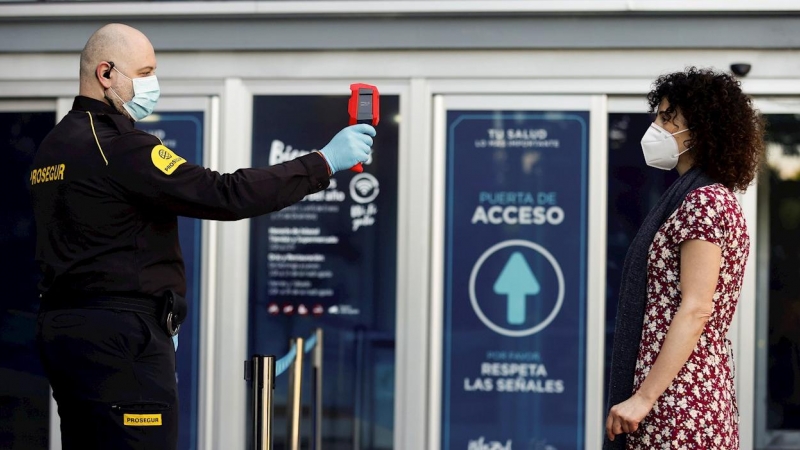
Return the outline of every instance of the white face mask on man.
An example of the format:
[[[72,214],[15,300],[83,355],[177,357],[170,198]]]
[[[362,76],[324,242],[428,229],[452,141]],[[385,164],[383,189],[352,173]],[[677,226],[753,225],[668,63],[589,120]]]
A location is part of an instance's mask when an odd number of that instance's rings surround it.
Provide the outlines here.
[[[671,133],[653,122],[644,135],[641,141],[641,145],[646,163],[649,166],[664,170],[670,170],[675,168],[678,162],[679,156],[692,148],[691,146],[682,152],[679,151],[679,146],[675,136],[690,130],[689,129],[681,130],[675,133]]]

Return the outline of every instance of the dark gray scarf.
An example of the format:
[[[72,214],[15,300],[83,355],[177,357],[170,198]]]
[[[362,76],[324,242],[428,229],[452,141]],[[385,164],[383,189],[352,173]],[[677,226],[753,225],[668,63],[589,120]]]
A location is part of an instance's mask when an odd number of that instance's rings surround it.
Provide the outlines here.
[[[691,169],[673,183],[661,197],[658,203],[648,214],[631,244],[624,261],[616,321],[608,392],[609,396],[606,412],[613,406],[626,400],[633,394],[634,374],[641,341],[647,298],[647,273],[649,250],[656,234],[664,223],[682,203],[687,195],[694,190],[715,183],[696,167]],[[623,434],[616,436],[614,443],[605,438],[604,450],[625,449],[627,435]]]

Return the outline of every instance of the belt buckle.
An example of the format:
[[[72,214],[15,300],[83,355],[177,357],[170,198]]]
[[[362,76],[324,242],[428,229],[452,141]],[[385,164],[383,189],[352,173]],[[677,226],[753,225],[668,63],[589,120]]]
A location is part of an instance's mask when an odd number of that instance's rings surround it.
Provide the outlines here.
[[[174,324],[175,315],[170,311],[167,316],[166,321],[167,332],[171,336],[177,335],[181,326],[179,323],[176,327]]]

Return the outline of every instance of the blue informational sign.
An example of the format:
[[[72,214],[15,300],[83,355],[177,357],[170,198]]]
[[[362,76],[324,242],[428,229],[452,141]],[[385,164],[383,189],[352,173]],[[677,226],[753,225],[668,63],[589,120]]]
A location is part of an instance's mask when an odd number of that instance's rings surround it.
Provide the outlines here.
[[[584,433],[585,339],[587,250],[588,112],[449,111],[447,115],[447,162],[442,410],[442,448],[448,450],[508,450],[512,449],[571,450],[583,448]]]
[[[252,219],[250,262],[250,353],[281,356],[288,351],[290,337],[307,337],[318,327],[324,330],[324,356],[322,446],[328,448],[390,449],[393,445],[397,220],[397,175],[399,124],[399,96],[385,95],[380,98],[381,119],[374,142],[372,159],[364,165],[364,172],[359,174],[346,170],[335,174],[328,188],[280,211]],[[253,167],[264,167],[282,163],[322,148],[348,123],[347,96],[294,95],[290,96],[256,96],[253,100]],[[276,378],[275,397],[275,421],[281,424],[286,418],[287,374]],[[302,403],[310,404],[310,371],[306,368]],[[286,434],[278,429],[274,436],[275,448],[284,448]]]
[[[176,356],[180,414],[179,445],[179,450],[193,450],[197,448],[198,380],[200,308],[201,248],[201,220],[179,217],[180,245],[184,258],[187,287],[186,297],[189,305],[189,315],[180,328],[178,349]],[[164,145],[191,163],[202,165],[203,145],[203,123],[204,113],[200,111],[165,112],[154,115],[142,122],[137,122],[136,127],[156,136],[162,141]]]

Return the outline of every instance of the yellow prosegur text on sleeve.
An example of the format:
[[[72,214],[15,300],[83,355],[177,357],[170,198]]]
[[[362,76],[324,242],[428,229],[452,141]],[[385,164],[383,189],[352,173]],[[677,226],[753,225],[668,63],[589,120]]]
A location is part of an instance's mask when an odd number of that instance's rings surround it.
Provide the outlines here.
[[[32,185],[51,181],[64,180],[65,164],[59,164],[35,169],[32,169],[30,179]]]

